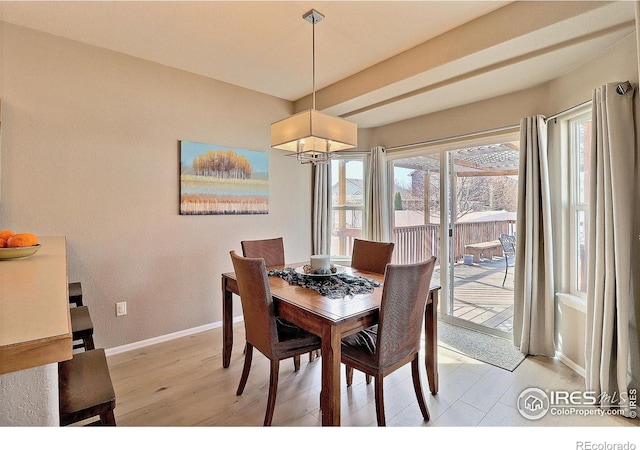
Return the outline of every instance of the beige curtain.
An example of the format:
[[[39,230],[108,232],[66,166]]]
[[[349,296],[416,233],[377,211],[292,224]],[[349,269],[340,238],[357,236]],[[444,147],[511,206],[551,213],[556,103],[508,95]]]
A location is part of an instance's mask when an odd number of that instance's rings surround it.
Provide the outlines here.
[[[374,147],[371,151],[369,156],[365,160],[365,201],[363,219],[363,231],[366,238],[372,240],[386,242],[390,242],[389,199],[387,164],[384,147]]]
[[[331,168],[330,164],[315,164],[313,167],[313,197],[312,202],[313,206],[312,213],[312,254],[325,254],[329,255],[331,251],[331,206],[332,198],[331,175]]]
[[[587,288],[586,386],[587,390],[594,391],[599,395],[603,407],[618,405],[628,416],[631,412],[626,396],[630,389],[638,387],[637,379],[639,375],[637,321],[635,317],[634,278],[632,274],[637,265],[638,255],[631,251],[637,247],[637,207],[638,199],[636,189],[639,173],[633,113],[633,87],[628,83],[614,83],[605,85],[595,90],[593,95],[592,130],[592,155],[589,169],[592,182],[590,188],[590,221],[588,241],[589,261]]]
[[[552,234],[547,147],[547,127],[543,116],[533,116],[521,120],[519,182],[516,242],[513,333],[514,344],[523,354],[555,356],[554,336],[554,297],[552,251]]]

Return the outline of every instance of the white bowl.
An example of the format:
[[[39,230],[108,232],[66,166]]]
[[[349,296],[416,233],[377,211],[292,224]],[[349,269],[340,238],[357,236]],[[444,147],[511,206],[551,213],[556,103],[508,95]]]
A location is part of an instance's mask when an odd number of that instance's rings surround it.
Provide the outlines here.
[[[5,260],[29,257],[37,252],[42,245],[38,244],[34,246],[20,247],[14,247],[0,248],[0,260]]]

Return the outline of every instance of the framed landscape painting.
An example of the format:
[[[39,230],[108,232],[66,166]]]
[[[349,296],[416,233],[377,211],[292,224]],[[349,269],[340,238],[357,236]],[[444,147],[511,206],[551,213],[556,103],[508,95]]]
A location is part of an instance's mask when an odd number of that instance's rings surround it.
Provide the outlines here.
[[[268,153],[187,141],[180,141],[180,215],[187,215],[264,214],[268,214]]]

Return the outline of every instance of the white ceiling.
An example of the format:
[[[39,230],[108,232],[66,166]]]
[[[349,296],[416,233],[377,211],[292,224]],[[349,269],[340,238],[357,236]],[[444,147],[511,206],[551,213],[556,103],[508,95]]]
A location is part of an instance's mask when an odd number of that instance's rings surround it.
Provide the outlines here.
[[[454,33],[474,24],[473,20],[502,8],[513,8],[512,2],[466,1],[278,1],[160,1],[14,2],[0,1],[0,20],[108,49],[216,79],[292,101],[308,96],[312,90],[312,26],[301,17],[313,7],[327,17],[316,26],[316,89],[345,89],[354,94],[327,101],[317,109],[350,118],[362,127],[376,126],[533,86],[572,70],[632,32],[629,22],[634,20],[633,2],[614,2],[599,8],[576,8],[578,13],[567,12],[570,2],[556,2],[567,19],[530,18],[512,20],[507,17],[486,22],[493,25],[486,35],[506,34],[504,40],[486,39],[492,43],[483,48],[474,48],[486,33],[462,39]],[[378,76],[375,71],[390,63],[395,63],[397,77]],[[435,54],[428,41],[444,34],[439,41],[452,48],[439,49]],[[438,63],[414,62],[431,56],[440,58]],[[410,69],[402,58],[413,56]],[[349,82],[356,83],[357,89],[347,89]],[[520,32],[511,29],[516,26],[527,29]]]

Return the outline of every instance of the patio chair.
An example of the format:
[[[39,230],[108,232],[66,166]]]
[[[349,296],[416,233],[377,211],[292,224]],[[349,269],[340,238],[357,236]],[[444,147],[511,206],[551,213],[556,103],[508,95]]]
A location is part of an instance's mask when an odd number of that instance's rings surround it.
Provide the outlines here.
[[[251,365],[254,346],[270,360],[270,372],[269,391],[264,426],[271,426],[276,398],[280,360],[320,349],[321,342],[319,337],[283,320],[276,320],[275,310],[267,276],[266,266],[263,258],[244,258],[231,251],[230,253],[237,279],[244,315],[245,331],[247,340],[243,370],[236,395],[241,395],[246,385]]]
[[[352,372],[354,368],[374,377],[375,381],[375,395],[377,422],[379,426],[385,426],[383,378],[410,362],[412,366],[412,375],[415,394],[424,419],[429,421],[429,414],[421,386],[419,372],[419,356],[424,312],[436,259],[433,255],[429,260],[419,263],[403,265],[388,264],[386,269],[378,324],[359,332],[343,338],[341,346],[342,352],[341,360]],[[347,385],[350,386],[352,376],[347,375]]]
[[[506,281],[509,266],[509,257],[513,258],[515,255],[515,244],[516,240],[515,236],[503,233],[499,235],[499,240],[502,246],[504,256],[505,260],[505,275],[503,281],[502,286],[503,288]]]

